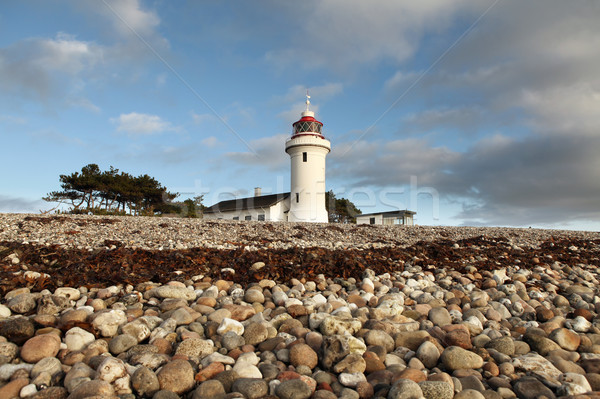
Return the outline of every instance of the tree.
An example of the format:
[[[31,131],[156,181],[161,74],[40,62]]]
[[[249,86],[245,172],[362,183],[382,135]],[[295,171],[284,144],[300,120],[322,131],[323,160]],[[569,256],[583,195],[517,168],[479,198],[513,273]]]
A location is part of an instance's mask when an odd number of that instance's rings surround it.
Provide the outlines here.
[[[95,192],[101,185],[101,173],[97,164],[88,164],[81,169],[81,173],[75,172],[70,175],[60,175],[59,179],[61,183],[62,191],[55,191],[50,193],[42,199],[46,201],[56,202],[71,201],[74,210],[78,210],[86,202],[88,210],[94,207]]]
[[[350,200],[343,198],[337,198],[331,189],[330,191],[326,192],[326,206],[329,216],[329,222],[336,223],[356,223],[356,216],[362,213]]]
[[[188,218],[198,218],[198,211],[200,211],[200,215],[201,217],[205,207],[202,203],[203,199],[204,199],[204,195],[200,195],[193,198],[186,199],[183,203],[179,203],[182,209],[182,213]]]
[[[101,172],[97,164],[89,164],[82,168],[81,173],[77,172],[70,175],[61,175],[60,178],[62,191],[55,191],[48,194],[43,200],[54,202],[70,201],[72,206],[71,213],[120,214],[140,214],[149,215],[173,212],[176,207],[171,203],[179,194],[169,192],[155,179],[146,174],[135,177],[112,167],[107,171]]]

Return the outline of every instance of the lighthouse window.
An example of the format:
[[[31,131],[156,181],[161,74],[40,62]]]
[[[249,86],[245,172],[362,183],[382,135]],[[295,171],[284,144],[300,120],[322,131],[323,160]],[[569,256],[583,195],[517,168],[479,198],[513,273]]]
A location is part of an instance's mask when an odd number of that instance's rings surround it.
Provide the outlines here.
[[[299,193],[296,193],[296,202],[299,203]]]
[[[303,162],[307,162],[307,152],[303,152]]]
[[[302,122],[298,122],[294,124],[294,129],[295,133],[302,133],[309,132],[321,134],[321,124],[317,122],[305,121]]]

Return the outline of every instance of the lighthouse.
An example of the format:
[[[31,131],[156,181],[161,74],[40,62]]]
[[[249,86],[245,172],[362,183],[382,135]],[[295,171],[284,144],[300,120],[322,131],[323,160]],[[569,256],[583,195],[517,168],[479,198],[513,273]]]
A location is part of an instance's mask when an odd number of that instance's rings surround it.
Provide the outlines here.
[[[293,124],[292,136],[286,142],[285,149],[291,160],[291,180],[290,207],[288,215],[288,221],[297,222],[307,222],[328,223],[328,215],[325,204],[325,194],[326,190],[325,177],[326,157],[331,148],[330,142],[322,135],[323,124],[314,118],[314,112],[309,109],[311,97],[307,94],[305,111],[301,113],[301,118]]]

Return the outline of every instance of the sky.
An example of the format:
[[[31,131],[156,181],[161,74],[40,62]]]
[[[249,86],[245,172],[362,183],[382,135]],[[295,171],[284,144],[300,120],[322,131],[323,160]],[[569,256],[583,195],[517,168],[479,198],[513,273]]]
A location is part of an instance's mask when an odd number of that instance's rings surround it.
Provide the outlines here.
[[[289,191],[289,157],[283,148],[304,107],[306,90],[333,150],[327,157],[327,189],[354,202],[365,213],[397,209],[415,210],[417,225],[515,226],[600,231],[600,2],[593,0],[425,0],[215,1],[121,0],[2,0],[0,10],[0,212],[39,212],[53,207],[40,198],[60,188],[59,175],[76,172],[91,162],[106,170],[111,166],[134,175],[150,174],[182,200],[203,194],[205,206],[232,197],[252,196],[254,187],[262,187],[263,194]]]

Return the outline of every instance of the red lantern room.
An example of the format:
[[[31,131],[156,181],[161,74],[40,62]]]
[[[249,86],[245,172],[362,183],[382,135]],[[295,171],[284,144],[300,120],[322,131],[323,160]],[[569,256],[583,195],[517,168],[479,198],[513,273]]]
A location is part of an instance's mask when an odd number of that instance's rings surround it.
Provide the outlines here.
[[[322,129],[323,123],[322,123],[314,118],[314,112],[309,110],[310,100],[309,102],[310,97],[307,93],[306,106],[306,110],[302,114],[302,118],[293,124],[293,130],[292,137],[300,135],[308,135],[319,136],[323,138],[322,133]]]

